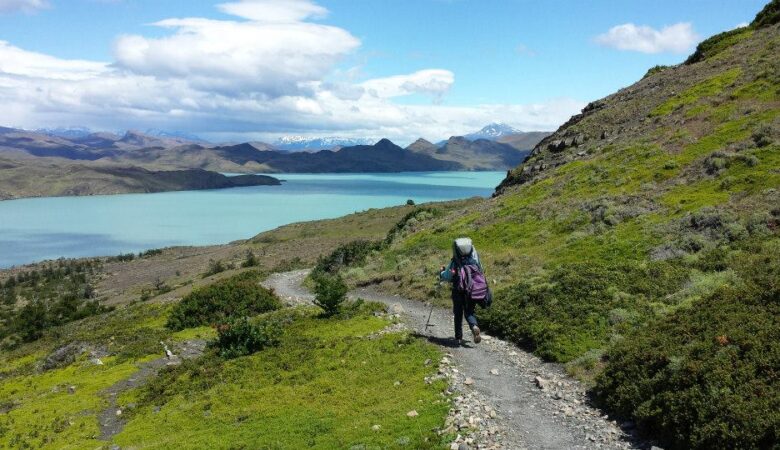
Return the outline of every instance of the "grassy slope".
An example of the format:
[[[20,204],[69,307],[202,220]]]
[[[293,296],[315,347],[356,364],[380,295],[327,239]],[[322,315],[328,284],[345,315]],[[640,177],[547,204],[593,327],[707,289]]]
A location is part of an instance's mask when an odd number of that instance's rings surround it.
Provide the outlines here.
[[[438,352],[429,345],[401,334],[390,334],[374,339],[365,338],[388,325],[386,320],[367,315],[346,320],[320,319],[309,314],[299,317],[286,329],[281,347],[265,350],[253,356],[228,361],[213,368],[209,378],[217,381],[213,385],[203,386],[209,379],[195,379],[185,369],[163,380],[165,395],[145,405],[142,391],[128,394],[124,401],[139,399],[141,406],[115,441],[123,446],[139,445],[145,448],[176,448],[183,442],[203,448],[348,448],[355,445],[386,447],[405,442],[413,448],[433,447],[439,440],[430,430],[440,425],[449,405],[439,394],[444,385],[426,385],[423,378],[434,372],[423,364],[428,359],[437,358]],[[405,413],[415,409],[420,415],[412,420]],[[190,370],[203,371],[203,363],[199,363]],[[372,425],[381,425],[379,432],[372,431]],[[154,404],[164,403],[156,413]]]
[[[124,447],[161,448],[180,447],[183,443],[213,448],[235,448],[241,446],[272,448],[326,448],[363,443],[385,447],[408,441],[414,448],[425,448],[440,439],[430,430],[442,425],[450,403],[439,395],[444,386],[439,383],[427,384],[423,380],[436,369],[423,363],[439,357],[436,348],[399,332],[372,339],[365,337],[389,325],[388,319],[375,317],[367,307],[363,312],[349,319],[319,319],[310,311],[275,313],[291,317],[280,347],[251,356],[224,362],[210,355],[185,367],[202,374],[196,378],[181,369],[175,384],[168,379],[152,380],[165,390],[165,395],[147,399],[143,387],[121,393],[117,403],[129,419],[127,429],[114,440]],[[99,440],[98,414],[109,405],[104,389],[135,374],[138,364],[161,357],[160,341],[165,341],[177,354],[180,341],[214,337],[214,331],[204,326],[175,333],[163,328],[171,306],[143,303],[54,329],[39,341],[0,354],[0,410],[0,448],[101,448],[110,444]],[[99,366],[92,363],[85,352],[71,364],[43,372],[37,366],[48,353],[68,342],[79,342],[108,352]],[[420,415],[412,420],[405,414],[415,408]],[[378,433],[370,429],[375,423],[382,427]],[[163,408],[154,413],[156,404]]]
[[[777,56],[780,34],[775,28],[744,32],[742,39],[713,58],[694,65],[669,68],[600,101],[603,107],[564,127],[541,143],[531,160],[513,172],[502,187],[501,195],[420,224],[419,228],[351,274],[356,283],[379,279],[388,287],[409,296],[423,299],[434,294],[430,287],[439,266],[448,260],[451,239],[466,234],[473,238],[499,291],[527,279],[544,285],[552,272],[566,263],[589,262],[604,264],[642,264],[684,253],[688,263],[702,254],[691,250],[691,246],[711,247],[722,243],[690,225],[691,216],[709,211],[719,215],[740,239],[748,237],[751,229],[765,231],[767,244],[777,237],[773,216],[778,200],[780,153],[777,141],[780,110],[780,60]],[[690,283],[680,283],[674,302],[647,298],[661,313],[693,299],[682,290],[696,284],[726,282],[726,274],[697,273],[681,265],[677,270],[686,271]],[[548,143],[582,134],[586,136],[585,143],[559,151],[547,150]],[[582,352],[563,348],[546,356],[567,361]],[[770,143],[759,148],[753,137],[763,132]],[[610,336],[604,335],[591,347],[604,347]],[[550,317],[548,326],[555,328],[555,317]],[[610,136],[601,139],[603,130]]]

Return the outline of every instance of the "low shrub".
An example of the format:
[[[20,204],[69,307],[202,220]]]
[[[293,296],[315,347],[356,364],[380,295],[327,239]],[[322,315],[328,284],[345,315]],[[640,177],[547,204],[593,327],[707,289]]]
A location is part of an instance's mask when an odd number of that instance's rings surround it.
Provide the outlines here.
[[[720,449],[735,448],[776,448],[780,435],[780,295],[780,265],[774,256],[747,256],[736,265],[744,282],[734,285],[725,285],[688,308],[680,309],[668,316],[653,321],[631,332],[607,353],[605,370],[597,379],[596,396],[605,407],[620,417],[634,419],[642,431],[662,441],[666,448]]]
[[[257,324],[251,323],[246,317],[233,319],[217,326],[218,338],[210,343],[211,347],[216,349],[219,355],[224,358],[229,359],[252,354],[267,348],[279,345],[279,338],[283,328],[271,320]]]
[[[338,247],[326,257],[320,257],[312,273],[326,273],[333,274],[338,272],[341,268],[364,263],[368,255],[372,252],[381,249],[382,243],[378,241],[356,240]]]
[[[282,305],[281,301],[272,291],[265,288],[259,284],[261,273],[256,271],[249,271],[214,283],[208,286],[194,291],[186,296],[177,304],[173,308],[167,322],[166,327],[176,331],[193,327],[223,323],[233,317],[250,316],[279,309]]]
[[[241,267],[245,268],[258,266],[259,264],[259,260],[255,254],[250,250],[247,250],[246,252],[244,261],[241,263]]]
[[[323,310],[323,316],[328,317],[334,316],[340,312],[342,305],[346,300],[346,296],[348,289],[341,276],[337,274],[333,274],[321,273],[313,278],[315,285],[314,287],[315,297],[314,303]]]
[[[620,263],[592,261],[585,263],[571,263],[562,265],[552,272],[548,279],[536,282],[522,282],[497,294],[492,308],[485,311],[482,320],[486,329],[529,348],[545,359],[566,362],[592,349],[603,348],[614,334],[621,334],[634,326],[641,315],[633,313],[679,289],[687,278],[687,272],[679,270],[674,260],[641,263],[628,261]],[[610,317],[619,315],[622,320],[610,321]]]
[[[203,279],[208,277],[228,270],[228,267],[221,261],[213,259],[209,261],[209,266],[205,274],[203,274]]]

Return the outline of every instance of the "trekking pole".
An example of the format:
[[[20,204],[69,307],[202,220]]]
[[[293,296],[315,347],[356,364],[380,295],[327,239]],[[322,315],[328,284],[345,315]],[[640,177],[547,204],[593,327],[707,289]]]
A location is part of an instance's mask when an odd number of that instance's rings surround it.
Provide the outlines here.
[[[430,303],[431,307],[426,322],[424,332],[427,333],[429,328],[435,326],[435,324],[431,324],[430,321],[434,307],[434,303],[431,301]],[[437,297],[441,289],[441,281],[437,279],[436,285],[434,289]]]

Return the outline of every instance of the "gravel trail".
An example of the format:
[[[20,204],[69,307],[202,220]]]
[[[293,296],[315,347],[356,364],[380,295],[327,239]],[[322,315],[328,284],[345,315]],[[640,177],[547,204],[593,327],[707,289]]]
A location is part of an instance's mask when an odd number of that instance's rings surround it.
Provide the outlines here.
[[[423,303],[382,293],[370,288],[362,288],[350,293],[350,297],[381,302],[389,306],[391,311],[399,314],[418,334],[443,347],[452,358],[462,379],[471,381],[462,390],[473,391],[497,412],[496,422],[500,430],[500,439],[494,448],[519,449],[612,449],[645,448],[650,446],[632,439],[631,434],[603,416],[601,412],[588,404],[584,387],[564,373],[560,365],[547,363],[507,342],[483,334],[483,341],[479,344],[468,343],[462,347],[455,344],[453,337],[452,315],[451,310],[435,307],[431,316],[432,327],[424,328],[431,307]],[[271,275],[263,284],[271,288],[288,304],[310,303],[314,296],[301,284],[309,271],[301,270]],[[465,336],[469,339],[470,335],[466,328]],[[624,428],[629,428],[631,424],[624,424]]]

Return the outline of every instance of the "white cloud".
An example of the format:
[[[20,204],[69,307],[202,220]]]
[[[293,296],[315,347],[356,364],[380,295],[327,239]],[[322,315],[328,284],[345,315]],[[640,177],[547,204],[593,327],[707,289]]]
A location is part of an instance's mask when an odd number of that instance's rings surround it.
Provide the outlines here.
[[[747,27],[750,25],[749,22],[744,21],[746,22],[741,22],[734,26],[732,29],[737,29]]]
[[[39,53],[29,52],[13,46],[7,42],[0,40],[0,73],[23,76],[74,80],[87,79],[109,71],[107,64],[97,62],[78,60],[65,60]]]
[[[472,106],[449,106],[441,102],[455,83],[455,73],[445,69],[425,69],[406,74],[357,81],[351,76],[356,70],[336,70],[334,63],[360,43],[345,30],[302,21],[325,13],[308,1],[290,2],[291,9],[280,10],[281,1],[231,3],[222,9],[249,19],[236,21],[191,18],[163,20],[157,24],[175,30],[170,36],[153,39],[140,36],[124,36],[117,41],[116,62],[105,62],[63,59],[19,48],[0,40],[0,125],[32,128],[77,124],[97,129],[156,128],[191,132],[213,139],[234,140],[271,139],[281,134],[340,135],[351,137],[388,137],[403,144],[420,136],[436,140],[478,129],[490,122],[501,121],[526,130],[552,130],[585,105],[572,99],[555,99],[535,104],[487,104]],[[429,96],[433,101],[427,104],[401,104],[397,99],[412,95]],[[261,11],[270,11],[263,21],[256,20]]]
[[[307,0],[245,0],[243,1],[219,4],[218,8],[225,13],[259,22],[293,23],[298,22],[310,17],[317,18],[323,17],[328,14],[326,9]]]
[[[418,94],[429,95],[438,101],[448,92],[454,82],[454,75],[450,70],[436,69],[428,69],[419,71],[406,75],[400,75],[370,80],[362,83],[362,86],[368,94],[380,98],[389,98],[408,95],[417,93]]]
[[[49,2],[46,0],[0,0],[0,13],[11,13],[18,12],[31,13],[49,7]]]
[[[694,31],[690,23],[685,22],[667,26],[659,30],[646,26],[639,26],[632,23],[627,23],[613,27],[607,32],[596,37],[595,42],[601,45],[621,50],[634,51],[645,53],[660,53],[664,52],[685,53],[700,40],[700,36]]]
[[[199,18],[166,19],[152,25],[175,30],[174,34],[160,38],[148,38],[137,35],[122,36],[117,40],[114,51],[118,66],[138,74],[166,78],[184,78],[196,89],[228,93],[254,93],[274,97],[298,92],[302,83],[321,80],[341,58],[353,51],[360,45],[360,41],[344,29],[302,21],[310,16],[324,14],[324,9],[308,1],[298,0],[277,1],[265,0],[221,4],[221,8],[227,12],[249,19],[242,21],[214,20]]]

